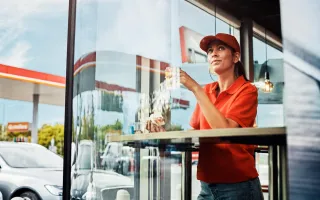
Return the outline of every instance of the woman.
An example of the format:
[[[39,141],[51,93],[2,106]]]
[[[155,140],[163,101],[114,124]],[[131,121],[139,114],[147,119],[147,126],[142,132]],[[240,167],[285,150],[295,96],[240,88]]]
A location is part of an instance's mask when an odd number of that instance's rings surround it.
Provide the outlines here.
[[[253,127],[257,111],[257,89],[246,79],[244,68],[239,60],[240,58],[240,46],[236,39],[232,35],[219,33],[215,36],[207,36],[202,39],[200,43],[200,48],[207,53],[208,61],[210,65],[210,72],[215,73],[218,77],[218,81],[206,85],[202,87],[183,70],[180,71],[180,82],[196,96],[197,104],[190,121],[190,125],[197,130],[223,128],[230,128]],[[223,144],[201,143],[199,151],[199,159],[197,177],[201,182],[201,191],[198,200],[214,200],[218,199],[241,200],[258,200],[263,199],[260,183],[255,165],[253,146],[237,144]],[[152,131],[157,131],[162,129],[148,124],[147,128]]]

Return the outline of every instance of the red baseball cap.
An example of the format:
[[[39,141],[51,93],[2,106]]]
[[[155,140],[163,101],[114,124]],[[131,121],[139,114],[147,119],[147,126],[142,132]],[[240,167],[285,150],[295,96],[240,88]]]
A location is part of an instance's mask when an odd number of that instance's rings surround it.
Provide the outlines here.
[[[235,50],[235,52],[241,52],[240,50],[240,46],[236,38],[233,36],[229,34],[221,33],[219,33],[214,36],[213,35],[205,36],[200,42],[200,47],[203,51],[207,52],[209,44],[214,41],[217,40],[221,41],[229,46]]]

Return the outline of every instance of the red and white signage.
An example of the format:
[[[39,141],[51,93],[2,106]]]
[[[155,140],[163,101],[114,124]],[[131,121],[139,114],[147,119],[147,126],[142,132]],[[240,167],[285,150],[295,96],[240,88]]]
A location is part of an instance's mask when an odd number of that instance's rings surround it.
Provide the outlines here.
[[[7,126],[7,132],[26,132],[30,130],[30,123],[28,122],[9,122]]]

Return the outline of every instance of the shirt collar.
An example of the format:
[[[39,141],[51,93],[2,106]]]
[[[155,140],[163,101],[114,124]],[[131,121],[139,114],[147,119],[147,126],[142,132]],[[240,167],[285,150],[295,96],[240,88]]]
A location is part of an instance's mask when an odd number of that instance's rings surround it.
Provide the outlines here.
[[[243,76],[243,75],[239,77],[234,81],[234,82],[225,92],[229,93],[227,94],[232,94],[236,93],[239,88],[244,84],[246,83],[246,81]],[[217,90],[219,85],[218,82],[215,82],[212,86],[212,88],[211,93]]]
[[[238,77],[235,81],[226,91],[227,93],[232,94],[236,93],[239,88],[240,90],[240,87],[246,83],[246,81],[243,76],[239,76],[241,77]]]

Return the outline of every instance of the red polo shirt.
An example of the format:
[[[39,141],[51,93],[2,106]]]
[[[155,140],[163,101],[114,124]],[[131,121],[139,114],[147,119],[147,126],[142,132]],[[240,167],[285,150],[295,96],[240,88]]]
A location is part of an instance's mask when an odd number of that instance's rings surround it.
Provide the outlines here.
[[[254,145],[230,144],[222,144],[200,143],[199,158],[197,174],[198,179],[207,183],[234,183],[246,181],[257,177],[258,175],[255,165],[254,154]],[[238,123],[241,127],[252,127],[256,118],[257,108],[257,97],[258,95],[256,87],[249,82],[245,80],[243,76],[240,76],[227,90],[222,92],[216,97],[216,90],[218,87],[218,83],[216,82],[207,85],[203,88],[211,101],[215,106],[225,117],[233,120]],[[197,104],[191,119],[190,124],[194,129],[202,130],[211,128],[201,111],[201,107]]]

